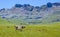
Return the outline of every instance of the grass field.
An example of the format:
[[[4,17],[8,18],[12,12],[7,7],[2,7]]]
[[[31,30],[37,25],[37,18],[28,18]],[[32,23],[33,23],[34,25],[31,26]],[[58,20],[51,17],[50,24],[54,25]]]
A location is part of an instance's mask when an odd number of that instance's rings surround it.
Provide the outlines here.
[[[8,26],[10,27],[6,26],[1,26],[0,24],[0,37],[60,37],[60,27],[59,23],[55,23],[52,25],[53,24],[49,25],[27,25],[25,29],[22,30],[24,31],[15,30],[15,27],[13,26]],[[54,26],[54,24],[55,24],[55,25]],[[57,25],[56,26],[56,24],[57,24]]]

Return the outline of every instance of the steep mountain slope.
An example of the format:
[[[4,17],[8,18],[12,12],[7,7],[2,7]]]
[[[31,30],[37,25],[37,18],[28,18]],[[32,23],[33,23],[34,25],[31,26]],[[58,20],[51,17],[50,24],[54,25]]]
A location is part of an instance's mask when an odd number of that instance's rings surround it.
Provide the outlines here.
[[[59,22],[60,20],[60,3],[49,3],[51,2],[47,3],[47,5],[42,5],[41,7],[37,6],[35,7],[28,4],[20,5],[22,4],[17,4],[11,8],[9,9],[4,9],[4,8],[0,10],[0,16],[5,19],[11,22],[12,23],[18,24],[22,23],[29,24],[35,24],[46,23]]]

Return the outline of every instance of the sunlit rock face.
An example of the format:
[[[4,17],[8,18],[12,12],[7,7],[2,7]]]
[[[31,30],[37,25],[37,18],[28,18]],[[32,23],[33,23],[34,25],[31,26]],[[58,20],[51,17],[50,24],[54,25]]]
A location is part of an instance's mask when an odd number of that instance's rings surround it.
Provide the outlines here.
[[[42,7],[36,6],[35,7],[28,4],[20,5],[22,4],[15,4],[15,6],[9,9],[4,9],[6,8],[0,9],[0,17],[1,17],[9,21],[15,23],[16,21],[19,25],[20,22],[25,23],[32,24],[36,24],[49,22],[53,22],[60,21],[60,3],[51,3],[49,2],[45,5],[40,6]]]

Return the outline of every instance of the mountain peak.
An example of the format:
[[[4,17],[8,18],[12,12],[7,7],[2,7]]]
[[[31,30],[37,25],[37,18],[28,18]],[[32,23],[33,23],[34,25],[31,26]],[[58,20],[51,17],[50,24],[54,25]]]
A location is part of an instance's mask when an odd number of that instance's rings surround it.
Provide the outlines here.
[[[23,6],[24,5],[19,4],[15,4],[15,7],[19,8]]]

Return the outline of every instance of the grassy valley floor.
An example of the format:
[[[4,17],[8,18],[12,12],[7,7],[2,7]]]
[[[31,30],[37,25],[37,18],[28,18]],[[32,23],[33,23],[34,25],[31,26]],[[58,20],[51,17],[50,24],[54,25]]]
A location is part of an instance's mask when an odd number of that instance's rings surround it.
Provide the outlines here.
[[[24,31],[15,30],[15,27],[13,26],[1,26],[0,24],[0,37],[60,37],[60,27],[59,23],[55,23],[52,25],[53,24],[49,25],[27,25],[25,29],[22,30]]]

